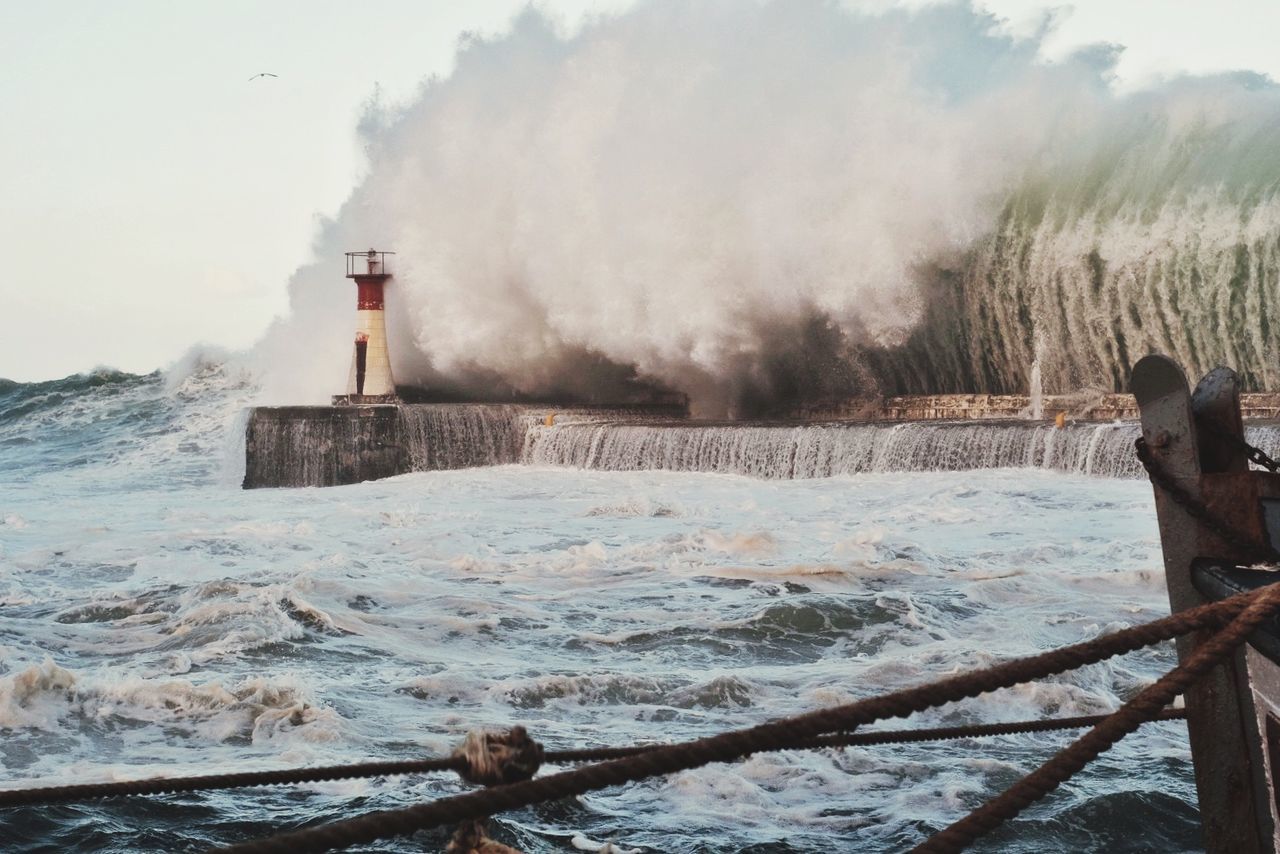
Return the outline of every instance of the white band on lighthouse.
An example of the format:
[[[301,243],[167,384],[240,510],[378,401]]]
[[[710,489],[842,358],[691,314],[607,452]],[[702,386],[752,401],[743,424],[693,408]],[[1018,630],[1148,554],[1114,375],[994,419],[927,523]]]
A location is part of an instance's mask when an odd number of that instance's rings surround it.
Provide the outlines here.
[[[350,396],[374,397],[395,395],[395,387],[387,348],[384,311],[379,309],[357,311],[357,327],[355,341],[357,345],[364,339],[365,352],[362,389],[358,373],[359,347],[354,347],[346,393]]]

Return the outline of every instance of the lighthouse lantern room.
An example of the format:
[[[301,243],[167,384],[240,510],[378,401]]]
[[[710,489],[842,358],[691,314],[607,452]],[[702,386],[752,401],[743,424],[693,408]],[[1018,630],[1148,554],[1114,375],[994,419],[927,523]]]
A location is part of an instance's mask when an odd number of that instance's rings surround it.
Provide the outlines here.
[[[387,346],[384,311],[384,285],[391,276],[386,257],[395,253],[370,249],[364,252],[346,252],[346,277],[355,280],[357,288],[357,321],[352,350],[352,362],[345,394],[334,396],[333,403],[337,405],[391,404],[397,401]]]

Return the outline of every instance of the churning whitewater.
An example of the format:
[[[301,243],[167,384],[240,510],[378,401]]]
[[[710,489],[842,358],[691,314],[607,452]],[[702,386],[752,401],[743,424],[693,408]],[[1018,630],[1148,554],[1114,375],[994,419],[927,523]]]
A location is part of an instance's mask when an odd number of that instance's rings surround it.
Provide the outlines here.
[[[1137,479],[1066,474],[1039,468],[767,478],[791,464],[761,463],[763,477],[692,471],[594,471],[551,456],[550,434],[522,446],[529,461],[455,471],[425,471],[348,488],[240,491],[242,408],[256,392],[224,365],[195,363],[164,377],[101,373],[0,390],[0,760],[8,787],[442,755],[474,727],[522,724],[551,748],[666,741],[701,736],[923,682],[947,673],[1073,642],[1168,613],[1149,487]],[[513,813],[496,820],[496,834],[530,853],[590,849],[607,841],[640,852],[902,851],[1044,760],[1067,734],[761,756]],[[463,790],[454,774],[6,811],[0,818],[6,851],[194,850]],[[1199,827],[1184,725],[1148,725],[1047,800],[982,844],[991,851],[1196,849]],[[1113,709],[1175,661],[1167,645],[888,725],[921,726],[1093,713]],[[401,852],[443,847],[442,833],[380,847]],[[756,448],[761,458],[795,453],[774,436]],[[477,430],[467,418],[422,429]],[[962,438],[971,454],[983,433]]]

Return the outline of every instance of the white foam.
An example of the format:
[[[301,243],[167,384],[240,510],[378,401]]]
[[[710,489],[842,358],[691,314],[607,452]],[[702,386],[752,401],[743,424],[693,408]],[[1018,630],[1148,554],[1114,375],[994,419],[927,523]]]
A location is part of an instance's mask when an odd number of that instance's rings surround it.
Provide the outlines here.
[[[42,664],[31,666],[19,672],[0,678],[0,727],[9,728],[34,727],[52,730],[59,711],[59,701],[69,698],[76,684],[76,675],[57,665],[47,657]]]
[[[20,507],[33,524],[5,540],[20,557],[1,566],[0,754],[18,776],[43,780],[219,771],[445,752],[469,728],[524,723],[548,748],[672,741],[848,701],[1088,637],[1167,610],[1148,486],[1135,482],[1078,478],[1033,471],[862,475],[787,481],[673,472],[610,472],[518,467],[432,472],[334,490],[242,491],[189,481],[187,471],[128,480],[109,463],[88,477],[85,465],[47,473],[39,490],[0,483],[0,506]],[[583,836],[630,848],[675,838],[712,846],[855,844],[892,847],[877,836],[945,819],[941,795],[967,803],[992,793],[1035,743],[1013,738],[983,742],[981,766],[921,748],[785,754],[591,795]],[[998,720],[1106,710],[1174,662],[1172,648],[1161,649],[876,727]],[[1123,762],[1142,764],[1149,746],[1165,768],[1187,769],[1184,741],[1157,726],[1157,741],[1127,740],[1114,748]],[[1195,794],[1147,769],[1190,805]],[[325,799],[306,807],[328,815]]]
[[[574,848],[581,851],[594,852],[598,854],[641,854],[641,848],[623,848],[611,842],[599,842],[592,840],[580,833],[575,833],[570,841]]]

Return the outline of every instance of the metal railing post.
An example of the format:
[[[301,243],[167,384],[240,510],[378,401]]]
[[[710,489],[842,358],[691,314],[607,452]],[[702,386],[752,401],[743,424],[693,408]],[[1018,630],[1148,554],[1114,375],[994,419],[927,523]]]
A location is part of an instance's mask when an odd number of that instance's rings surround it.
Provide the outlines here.
[[[1205,503],[1220,518],[1263,539],[1264,533],[1257,484],[1242,450],[1229,437],[1243,437],[1236,374],[1221,368],[1204,377],[1192,396],[1181,368],[1164,356],[1146,356],[1134,368],[1131,385],[1140,409],[1143,437],[1162,470],[1194,498]],[[1269,789],[1254,703],[1243,648],[1184,695],[1206,849],[1213,854],[1246,854],[1276,851]],[[1171,610],[1176,613],[1206,602],[1192,584],[1193,563],[1198,559],[1250,560],[1236,548],[1210,531],[1158,486],[1153,486]],[[1203,633],[1179,639],[1178,660],[1184,661],[1204,639]]]

